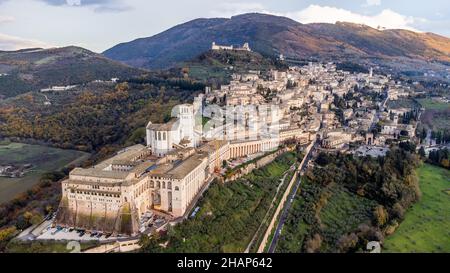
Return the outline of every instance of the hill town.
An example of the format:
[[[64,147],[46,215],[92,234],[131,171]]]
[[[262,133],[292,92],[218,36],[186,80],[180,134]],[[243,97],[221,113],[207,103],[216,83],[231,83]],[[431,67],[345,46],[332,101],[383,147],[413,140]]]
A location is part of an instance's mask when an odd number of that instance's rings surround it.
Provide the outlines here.
[[[292,253],[450,252],[448,229],[450,146],[449,38],[432,33],[368,26],[356,23],[301,23],[291,18],[259,13],[249,13],[225,18],[196,19],[173,27],[156,35],[118,44],[100,54],[75,46],[52,48],[31,48],[7,51],[0,48],[0,252],[71,252],[98,253],[125,252],[156,253]],[[190,267],[186,257],[182,266]]]
[[[218,179],[225,183],[233,183],[228,174],[232,167],[236,169],[256,159],[266,158],[264,165],[274,160],[273,154],[289,150],[293,142],[301,146],[305,153],[335,152],[373,157],[384,156],[392,143],[418,140],[415,134],[419,117],[424,109],[417,107],[394,107],[397,100],[418,95],[409,83],[393,80],[388,76],[375,74],[371,68],[368,74],[339,71],[333,63],[310,63],[304,66],[292,66],[284,71],[272,70],[265,72],[254,70],[239,74],[233,74],[229,84],[223,84],[217,90],[207,86],[205,91],[195,97],[192,104],[179,104],[172,109],[172,117],[168,122],[160,124],[149,122],[146,127],[146,145],[138,144],[123,149],[115,155],[88,168],[74,168],[62,183],[62,200],[53,220],[45,223],[47,227],[33,238],[40,240],[57,239],[98,240],[109,242],[115,237],[133,241],[141,233],[152,235],[170,225],[175,225],[187,219],[198,210],[197,203],[214,179]],[[242,49],[213,44],[212,50],[225,51]],[[313,163],[306,160],[298,168],[299,172],[305,166]],[[249,45],[245,44],[242,50],[250,50]],[[70,230],[78,230],[76,238]],[[86,235],[87,230],[96,236]]]

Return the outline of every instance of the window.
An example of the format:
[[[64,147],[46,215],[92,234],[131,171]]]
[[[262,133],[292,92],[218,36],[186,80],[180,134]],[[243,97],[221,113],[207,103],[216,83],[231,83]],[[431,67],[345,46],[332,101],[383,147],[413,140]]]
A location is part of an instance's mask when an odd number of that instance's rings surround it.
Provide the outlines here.
[[[177,186],[175,186],[175,191],[179,191],[179,187]]]

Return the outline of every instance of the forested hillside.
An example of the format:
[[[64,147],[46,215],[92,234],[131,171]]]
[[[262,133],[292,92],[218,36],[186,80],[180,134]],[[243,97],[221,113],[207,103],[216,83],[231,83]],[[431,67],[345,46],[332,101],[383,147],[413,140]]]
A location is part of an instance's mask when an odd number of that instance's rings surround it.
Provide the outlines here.
[[[97,86],[88,86],[74,91],[49,94],[45,97],[39,93],[28,93],[6,101],[0,105],[0,135],[16,140],[25,140],[30,139],[40,141],[56,147],[76,149],[84,151],[98,151],[106,145],[117,144],[130,144],[143,141],[145,133],[144,127],[148,121],[161,122],[170,115],[172,106],[190,100],[195,92],[204,90],[203,85],[197,85],[185,80],[172,80],[158,79],[158,81],[148,81],[144,79],[136,79],[135,81],[119,83],[116,87],[112,86],[101,87]],[[46,99],[52,101],[52,105],[45,105]]]

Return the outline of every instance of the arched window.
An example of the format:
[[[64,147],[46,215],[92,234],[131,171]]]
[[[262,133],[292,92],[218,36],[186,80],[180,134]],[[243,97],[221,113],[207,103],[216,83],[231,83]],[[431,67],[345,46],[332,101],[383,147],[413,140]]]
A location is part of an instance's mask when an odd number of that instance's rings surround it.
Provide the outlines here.
[[[179,187],[177,186],[175,186],[175,191],[179,191]]]
[[[161,132],[158,132],[158,140],[161,140]]]
[[[170,182],[168,182],[168,189],[172,189],[172,183]]]
[[[162,184],[162,188],[165,189],[166,183],[164,181]]]
[[[161,186],[161,184],[158,180],[157,184],[157,188],[160,188]]]

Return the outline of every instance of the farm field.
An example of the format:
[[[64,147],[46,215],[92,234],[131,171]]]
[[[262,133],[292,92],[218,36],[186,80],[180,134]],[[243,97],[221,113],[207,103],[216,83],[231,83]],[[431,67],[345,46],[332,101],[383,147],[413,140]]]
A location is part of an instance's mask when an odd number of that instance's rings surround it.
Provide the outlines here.
[[[421,121],[425,126],[426,129],[430,129],[434,131],[442,131],[450,129],[450,126],[448,121],[450,116],[450,103],[442,102],[428,98],[426,99],[418,99],[419,103],[425,108],[425,112],[421,115]]]
[[[383,248],[385,252],[442,252],[446,253],[450,252],[450,230],[447,228],[450,227],[450,171],[430,165],[426,164],[418,170],[422,195],[421,200],[412,207],[405,215],[405,219],[394,234],[386,238]]]
[[[24,176],[19,178],[14,178],[0,177],[0,203],[8,201],[12,199],[19,194],[29,189],[39,181],[41,175],[45,173],[45,172],[58,170],[66,166],[80,161],[87,158],[89,155],[88,153],[72,150],[66,150],[37,145],[33,145],[11,142],[13,143],[0,143],[0,165],[19,164],[32,164],[33,166],[32,170]]]

